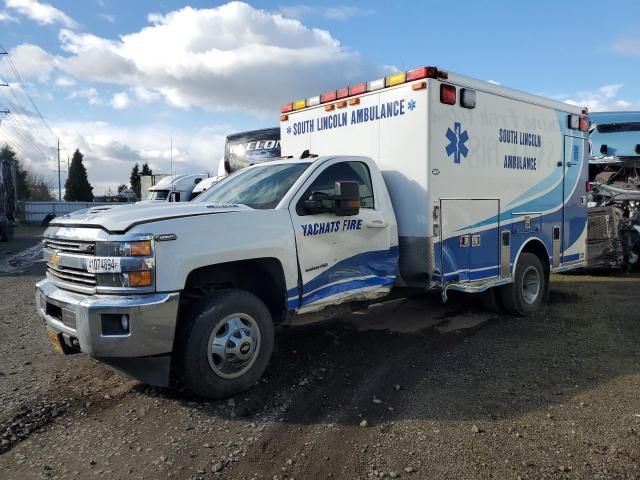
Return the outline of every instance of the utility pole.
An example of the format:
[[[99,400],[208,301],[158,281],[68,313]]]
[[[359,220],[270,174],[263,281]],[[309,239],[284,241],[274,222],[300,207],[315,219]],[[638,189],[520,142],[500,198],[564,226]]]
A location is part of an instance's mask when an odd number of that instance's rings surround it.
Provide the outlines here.
[[[57,140],[57,151],[58,171],[58,192],[59,202],[61,202],[61,179],[60,158],[60,146],[59,137]]]

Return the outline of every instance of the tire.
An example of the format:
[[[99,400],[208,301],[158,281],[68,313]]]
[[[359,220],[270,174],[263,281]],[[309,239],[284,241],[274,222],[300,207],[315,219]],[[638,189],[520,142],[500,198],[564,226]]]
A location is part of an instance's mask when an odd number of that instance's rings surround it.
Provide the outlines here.
[[[499,295],[502,305],[507,313],[516,316],[527,316],[536,312],[540,309],[543,302],[546,290],[546,278],[542,264],[540,260],[536,255],[526,252],[521,254],[515,269],[514,282],[499,288]]]
[[[9,221],[7,220],[1,220],[0,223],[0,242],[5,242],[9,241],[8,231],[9,227]]]
[[[229,397],[248,389],[256,383],[266,368],[272,354],[274,339],[274,325],[269,311],[263,302],[250,292],[239,290],[222,290],[217,293],[216,298],[188,318],[183,319],[184,323],[178,332],[176,348],[177,358],[177,374],[187,388],[195,394],[212,399]]]
[[[502,307],[499,296],[498,289],[494,287],[480,293],[480,298],[483,308],[490,312],[497,313],[504,313],[504,309]]]

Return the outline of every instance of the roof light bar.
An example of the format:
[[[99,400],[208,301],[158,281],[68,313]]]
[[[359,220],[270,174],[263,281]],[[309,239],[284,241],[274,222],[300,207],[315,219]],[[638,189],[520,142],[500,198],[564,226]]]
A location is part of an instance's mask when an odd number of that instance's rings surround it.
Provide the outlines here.
[[[281,106],[281,113],[287,113],[292,111],[293,109],[292,103],[288,103]]]
[[[381,78],[371,81],[367,82],[367,91],[373,91],[381,89],[385,87],[385,78]]]
[[[367,85],[366,83],[362,83],[354,86],[349,87],[349,95],[357,95],[361,94],[366,93],[367,89]]]
[[[370,92],[376,91],[381,89],[419,80],[430,78],[447,79],[448,75],[447,72],[441,71],[434,67],[422,67],[404,72],[395,73],[386,77],[324,93],[318,96],[310,97],[304,100],[298,100],[281,106],[281,113],[286,114],[294,111],[329,103]],[[421,82],[415,82],[412,86],[413,90],[418,90],[426,88],[427,82],[423,81]],[[444,88],[449,91],[444,95],[447,97],[452,94],[455,104],[456,90],[454,86],[449,86]],[[342,108],[348,104],[353,105],[358,104],[355,102],[338,102],[332,108]],[[445,104],[444,98],[441,90],[441,99]],[[586,116],[586,110],[582,113]]]
[[[339,89],[336,91],[336,95],[337,99],[340,99],[345,98],[349,96],[349,91],[348,87],[343,88]]]
[[[320,103],[320,96],[315,96],[306,99],[306,107],[310,107],[319,105]]]
[[[385,82],[385,86],[389,87],[405,83],[405,74],[406,73],[403,72],[395,74],[386,77]]]
[[[406,81],[411,81],[426,78],[428,75],[428,68],[426,67],[420,67],[422,68],[415,69],[407,72],[406,75]]]
[[[336,92],[335,90],[333,91],[327,92],[320,95],[320,101],[321,103],[325,103],[330,102],[336,100],[337,96],[336,97]]]

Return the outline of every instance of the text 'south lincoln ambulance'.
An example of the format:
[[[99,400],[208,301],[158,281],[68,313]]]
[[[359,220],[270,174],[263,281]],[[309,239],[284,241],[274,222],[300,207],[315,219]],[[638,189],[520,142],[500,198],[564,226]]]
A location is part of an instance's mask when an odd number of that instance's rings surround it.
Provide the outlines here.
[[[585,265],[587,213],[587,111],[576,107],[427,67],[283,105],[281,119],[281,150],[287,158],[251,166],[234,173],[191,202],[172,205],[139,204],[80,212],[55,219],[45,234],[46,279],[37,284],[37,306],[54,346],[64,353],[85,352],[143,381],[165,386],[172,372],[194,392],[211,397],[230,396],[255,384],[267,365],[272,351],[275,324],[292,321],[297,314],[316,319],[358,308],[387,296],[393,288],[440,289],[445,299],[447,291],[483,292],[511,314],[526,315],[539,308],[547,292],[549,274]]]

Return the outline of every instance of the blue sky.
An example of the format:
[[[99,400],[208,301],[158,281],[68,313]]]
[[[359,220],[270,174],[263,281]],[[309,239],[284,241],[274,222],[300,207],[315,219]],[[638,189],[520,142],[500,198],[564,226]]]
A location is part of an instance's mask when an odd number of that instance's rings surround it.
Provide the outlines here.
[[[174,158],[177,172],[215,172],[226,134],[246,129],[276,125],[281,102],[376,78],[390,71],[432,65],[526,91],[589,106],[593,110],[640,109],[640,31],[636,25],[640,14],[640,1],[616,1],[603,11],[602,2],[588,1],[487,2],[461,1],[454,4],[434,1],[379,1],[353,2],[255,1],[247,3],[156,1],[75,0],[0,0],[0,42],[8,51],[43,114],[68,151],[79,147],[85,154],[89,176],[98,194],[127,180],[132,163],[148,161],[157,173],[168,171],[170,137],[174,137]],[[5,60],[0,57],[0,79],[10,83],[23,103],[16,105],[6,86],[0,104],[13,112],[0,123],[0,140],[12,143],[29,166],[53,178],[55,137],[35,118],[29,118],[29,105]]]

